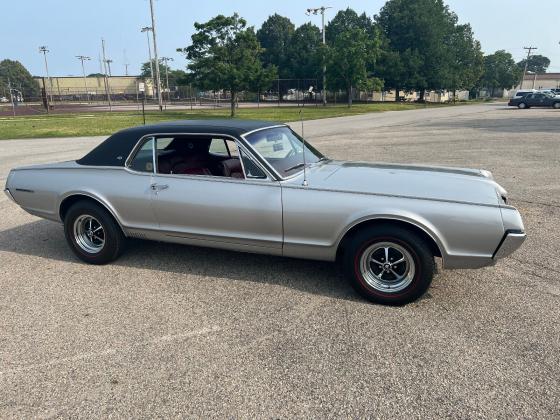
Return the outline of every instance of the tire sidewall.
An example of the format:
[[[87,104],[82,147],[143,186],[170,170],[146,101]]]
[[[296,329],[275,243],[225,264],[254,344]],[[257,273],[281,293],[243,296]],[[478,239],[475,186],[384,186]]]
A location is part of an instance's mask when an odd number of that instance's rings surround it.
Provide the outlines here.
[[[389,228],[381,228],[360,233],[352,240],[345,259],[345,270],[352,286],[359,294],[376,303],[392,305],[402,305],[415,300],[425,292],[431,283],[434,271],[434,263],[433,258],[426,244],[416,235],[403,229],[387,227]],[[380,291],[370,286],[363,277],[360,268],[360,261],[363,254],[371,245],[383,242],[391,242],[401,246],[409,252],[415,265],[415,272],[412,282],[404,289],[395,293],[388,293]]]
[[[518,106],[519,109],[526,109],[527,107],[527,105],[523,102],[521,102]]]
[[[64,220],[64,229],[67,242],[76,256],[83,261],[92,264],[105,264],[117,258],[122,246],[123,236],[119,226],[116,223],[113,218],[106,210],[95,204],[87,201],[80,201],[72,206],[68,211]],[[95,217],[103,227],[105,234],[105,243],[103,248],[95,254],[86,252],[76,242],[74,235],[74,222],[79,217],[86,214]]]

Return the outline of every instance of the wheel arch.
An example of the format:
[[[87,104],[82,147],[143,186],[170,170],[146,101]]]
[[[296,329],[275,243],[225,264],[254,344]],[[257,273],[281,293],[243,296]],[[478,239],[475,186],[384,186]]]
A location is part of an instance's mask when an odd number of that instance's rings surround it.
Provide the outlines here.
[[[94,203],[100,206],[108,212],[113,218],[117,223],[123,233],[125,232],[121,223],[119,219],[113,209],[106,203],[101,199],[91,194],[84,192],[77,193],[73,193],[69,194],[62,199],[60,203],[58,211],[60,219],[63,223],[66,215],[71,206],[80,201],[89,201]]]
[[[436,239],[434,234],[430,232],[424,227],[412,221],[403,219],[396,217],[381,216],[381,217],[368,218],[364,220],[358,221],[349,227],[338,242],[336,253],[336,259],[339,260],[342,256],[349,240],[353,237],[354,234],[363,229],[383,225],[388,225],[399,226],[415,233],[421,237],[428,245],[431,251],[434,256],[443,258],[445,254],[443,245]]]

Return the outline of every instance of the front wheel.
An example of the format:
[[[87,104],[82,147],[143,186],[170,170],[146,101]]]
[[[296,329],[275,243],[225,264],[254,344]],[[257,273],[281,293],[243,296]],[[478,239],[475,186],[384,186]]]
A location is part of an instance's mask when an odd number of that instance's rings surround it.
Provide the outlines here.
[[[396,226],[384,225],[378,227],[368,228],[356,234],[350,241],[344,257],[344,268],[348,279],[353,288],[361,295],[372,302],[390,305],[401,305],[409,303],[420,297],[430,286],[435,270],[434,257],[429,247],[421,237],[406,229]]]
[[[125,239],[120,227],[109,212],[100,206],[90,201],[80,201],[71,206],[64,219],[64,229],[67,242],[76,256],[83,261],[92,264],[106,264],[116,259],[123,250]]]
[[[560,102],[556,102],[553,104],[553,108],[556,109],[560,109]]]

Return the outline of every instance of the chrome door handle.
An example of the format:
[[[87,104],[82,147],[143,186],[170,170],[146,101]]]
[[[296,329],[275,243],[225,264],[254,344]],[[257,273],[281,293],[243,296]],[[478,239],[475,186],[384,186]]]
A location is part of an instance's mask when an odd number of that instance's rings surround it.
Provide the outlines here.
[[[152,190],[157,191],[165,190],[166,189],[170,187],[167,185],[157,184],[153,183],[155,184],[151,184],[151,186],[150,186]]]

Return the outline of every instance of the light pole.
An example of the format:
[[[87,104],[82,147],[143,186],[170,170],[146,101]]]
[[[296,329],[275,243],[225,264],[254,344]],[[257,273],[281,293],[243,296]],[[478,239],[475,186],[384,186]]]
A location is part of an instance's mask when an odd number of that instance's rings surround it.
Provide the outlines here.
[[[105,42],[103,38],[101,39],[102,43],[102,55],[104,67],[104,76],[105,88],[109,107],[109,111],[112,111],[112,105],[110,91],[109,79],[107,76],[107,62],[105,50]]]
[[[81,61],[81,63],[83,75],[84,86],[85,92],[88,102],[90,102],[89,94],[87,86],[87,81],[85,72],[84,61],[88,61],[92,59],[91,58],[87,56],[80,55],[75,57]]]
[[[168,95],[168,103],[170,100],[170,90],[169,86],[168,69],[168,62],[170,61],[174,61],[173,58],[169,57],[163,57],[162,56],[161,61],[165,63],[165,70],[166,84],[166,88]]]
[[[148,46],[149,60],[150,70],[150,74],[152,82],[152,85],[154,85],[154,74],[152,57],[151,50],[151,45],[150,41],[149,32],[152,31],[152,27],[143,27],[140,32],[146,32]]]
[[[156,81],[158,93],[158,102],[160,111],[163,111],[161,92],[161,84],[159,67],[159,63],[157,49],[157,44],[156,29],[154,8],[153,4],[153,0],[150,0],[150,9],[151,15],[152,29],[154,52],[154,58],[156,65]]]
[[[111,68],[111,63],[114,61],[110,59],[107,59],[106,61],[108,68],[109,77],[112,77]]]
[[[527,50],[527,56],[525,64],[524,69],[523,77],[520,85],[520,89],[523,89],[523,85],[524,81],[527,71],[529,60],[530,56],[532,51],[537,49],[537,47],[533,47],[532,46],[528,47],[523,47],[523,49]]]
[[[47,99],[47,112],[49,112],[50,107],[50,103],[52,103],[52,81],[49,74],[48,66],[47,55],[46,55],[49,51],[47,46],[40,46],[39,49],[39,53],[43,53],[47,78],[49,82],[50,88],[48,92],[45,84],[44,88],[45,86],[45,95]]]
[[[325,11],[328,9],[333,8],[329,6],[322,6],[318,8],[308,8],[305,15],[312,15],[310,14],[316,15],[320,13],[322,17],[322,41],[324,46],[326,46],[325,25]],[[323,104],[325,107],[327,103],[326,96],[326,67],[325,56],[323,56],[324,63],[323,68],[323,83],[322,96]]]

